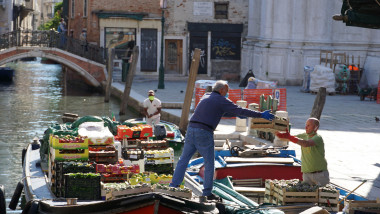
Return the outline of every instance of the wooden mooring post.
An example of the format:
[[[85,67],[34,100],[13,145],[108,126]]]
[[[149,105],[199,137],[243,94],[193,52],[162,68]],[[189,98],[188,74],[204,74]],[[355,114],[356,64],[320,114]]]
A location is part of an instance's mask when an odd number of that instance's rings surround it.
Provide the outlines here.
[[[196,78],[199,66],[200,56],[200,49],[195,48],[194,53],[189,72],[189,76],[187,86],[184,103],[183,105],[182,112],[180,120],[179,127],[182,133],[185,133],[188,123],[188,118],[192,99],[194,90]]]
[[[131,89],[131,87],[135,73],[138,59],[139,55],[139,47],[137,46],[136,45],[133,49],[131,57],[131,60],[128,72],[126,79],[124,91],[121,104],[120,109],[119,115],[125,115]]]
[[[319,121],[323,110],[326,98],[326,88],[324,87],[320,87],[315,99],[314,103],[310,116],[311,117],[317,118]]]
[[[111,92],[110,91],[112,82],[113,68],[113,61],[115,53],[115,49],[113,48],[109,50],[108,55],[107,65],[108,75],[106,88],[105,93],[105,97],[104,102],[109,102]]]

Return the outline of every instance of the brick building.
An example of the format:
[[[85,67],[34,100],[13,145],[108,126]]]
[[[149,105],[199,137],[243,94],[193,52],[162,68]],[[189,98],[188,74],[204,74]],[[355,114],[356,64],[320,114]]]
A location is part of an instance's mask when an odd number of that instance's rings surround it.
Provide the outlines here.
[[[244,0],[228,1],[209,0],[197,1],[193,0],[183,1],[167,0],[164,12],[165,19],[164,26],[164,60],[165,74],[187,75],[190,64],[191,55],[194,48],[200,48],[202,52],[199,73],[212,77],[220,78],[227,73],[234,73],[237,79],[240,72],[240,56],[242,39],[247,35],[248,13],[248,2]],[[141,0],[137,1],[121,0],[64,0],[68,11],[68,30],[73,32],[74,38],[78,38],[82,30],[87,30],[87,41],[107,48],[112,44],[116,45],[116,62],[122,59],[130,41],[134,41],[140,48],[140,55],[137,67],[137,74],[152,75],[158,75],[160,63],[161,38],[162,34],[161,24],[162,10],[160,6],[160,0]]]

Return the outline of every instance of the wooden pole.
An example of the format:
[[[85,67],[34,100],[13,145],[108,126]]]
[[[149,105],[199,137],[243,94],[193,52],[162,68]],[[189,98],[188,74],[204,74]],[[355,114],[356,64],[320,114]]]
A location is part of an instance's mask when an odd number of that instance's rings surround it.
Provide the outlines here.
[[[105,93],[105,97],[104,101],[107,102],[109,102],[110,96],[110,91],[112,82],[113,68],[113,61],[115,53],[115,49],[114,48],[110,48],[108,54],[108,66],[107,64],[108,75],[106,89]]]
[[[194,88],[197,74],[199,66],[200,56],[200,49],[195,48],[194,52],[193,59],[192,59],[187,86],[184,103],[183,105],[182,112],[180,120],[179,127],[182,133],[185,133],[188,123],[188,119]]]
[[[131,57],[131,60],[128,72],[126,79],[124,91],[122,101],[121,103],[119,115],[125,115],[126,111],[127,104],[128,102],[131,89],[131,87],[135,73],[138,59],[139,55],[139,47],[137,46],[136,45],[133,49]]]
[[[320,87],[315,99],[314,103],[310,116],[311,117],[317,118],[319,121],[323,110],[326,98],[326,88],[324,87]]]

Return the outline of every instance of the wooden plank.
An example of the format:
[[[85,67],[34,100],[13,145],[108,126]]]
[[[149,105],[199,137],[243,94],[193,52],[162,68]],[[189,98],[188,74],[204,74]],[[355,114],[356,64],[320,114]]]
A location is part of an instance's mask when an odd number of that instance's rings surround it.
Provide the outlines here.
[[[235,191],[242,193],[260,193],[264,194],[265,192],[265,188],[253,187],[248,187],[234,186]]]
[[[277,163],[290,164],[294,163],[294,159],[292,158],[279,158],[273,157],[255,158],[249,158],[231,157],[227,157],[225,161],[231,163],[240,163],[238,162],[247,163]]]
[[[196,48],[194,51],[194,55],[191,64],[187,86],[182,112],[180,120],[179,127],[182,133],[185,133],[188,124],[188,120],[190,109],[193,94],[195,85],[196,78],[199,66],[200,54],[200,49]]]
[[[130,67],[127,75],[127,79],[125,85],[124,91],[119,114],[121,115],[125,115],[131,89],[132,82],[135,75],[137,63],[139,55],[139,46],[135,46],[133,49],[132,55],[131,57],[132,63]]]

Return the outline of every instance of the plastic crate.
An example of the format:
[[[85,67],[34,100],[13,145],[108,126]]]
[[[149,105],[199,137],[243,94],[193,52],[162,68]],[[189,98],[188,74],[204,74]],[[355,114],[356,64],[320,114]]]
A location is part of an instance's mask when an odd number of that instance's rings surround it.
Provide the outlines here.
[[[153,135],[153,128],[149,125],[141,125],[138,127],[141,127],[142,131],[141,129],[140,137],[152,137]]]
[[[136,149],[138,150],[125,150],[125,148],[122,152],[122,155],[125,160],[135,160],[144,159],[144,150]]]
[[[56,161],[78,160],[84,161],[88,161],[89,155],[88,149],[83,149],[65,150],[60,150],[52,148],[50,148],[51,156],[52,154],[52,159]]]
[[[133,132],[131,128],[125,125],[120,125],[118,126],[117,127],[117,137],[121,139],[126,138],[131,138]]]
[[[63,149],[61,150],[70,149],[68,150],[75,149],[88,149],[88,138],[83,139],[83,142],[79,142],[71,141],[67,140],[67,142],[61,141],[63,140],[54,136],[52,136],[50,140],[51,140],[51,146],[55,149]]]

